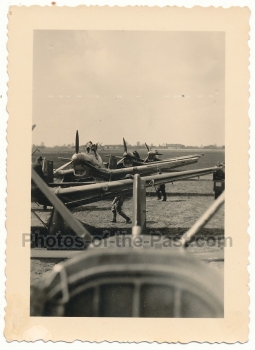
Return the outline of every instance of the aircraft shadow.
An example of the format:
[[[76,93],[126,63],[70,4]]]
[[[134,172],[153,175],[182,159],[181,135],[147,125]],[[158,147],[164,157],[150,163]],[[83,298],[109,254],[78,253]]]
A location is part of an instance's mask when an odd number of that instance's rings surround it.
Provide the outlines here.
[[[111,207],[100,207],[102,208],[95,206],[82,206],[84,207],[80,207],[72,209],[73,214],[74,213],[76,212],[91,211],[110,211],[111,209]]]

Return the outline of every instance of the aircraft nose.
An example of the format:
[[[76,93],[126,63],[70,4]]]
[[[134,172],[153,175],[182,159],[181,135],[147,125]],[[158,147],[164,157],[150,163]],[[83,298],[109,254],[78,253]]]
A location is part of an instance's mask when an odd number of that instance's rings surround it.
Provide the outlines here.
[[[87,162],[89,162],[89,159],[86,154],[74,154],[72,157],[73,166],[74,165],[82,165]]]
[[[75,154],[72,156],[72,163],[73,167],[76,167],[80,165],[79,157]]]

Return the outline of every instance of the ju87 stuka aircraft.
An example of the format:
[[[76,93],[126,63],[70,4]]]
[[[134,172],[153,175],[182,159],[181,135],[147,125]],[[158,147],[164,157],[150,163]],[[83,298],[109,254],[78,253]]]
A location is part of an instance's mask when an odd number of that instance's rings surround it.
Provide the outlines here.
[[[157,164],[171,161],[174,162],[185,161],[185,163],[177,166],[179,166],[186,165],[194,163],[196,163],[203,154],[196,154],[164,159],[159,158],[159,156],[163,154],[161,152],[160,154],[157,150],[149,148],[147,144],[145,143],[148,152],[146,158],[144,159],[140,158],[140,157],[137,151],[132,152],[128,151],[126,142],[124,138],[123,139],[124,152],[122,156],[122,157],[115,156],[116,158],[120,158],[120,159],[117,163],[117,167],[120,168],[125,167],[140,166],[145,164],[146,163],[151,163],[149,164],[157,163]]]
[[[82,178],[91,177],[99,181],[111,181],[125,178],[128,175],[140,174],[141,176],[157,173],[164,171],[170,171],[175,168],[186,165],[196,163],[200,157],[195,156],[191,156],[187,158],[176,158],[158,162],[142,163],[137,164],[138,166],[119,168],[121,169],[114,169],[111,165],[111,159],[107,169],[100,155],[97,151],[97,147],[90,142],[85,148],[85,152],[79,152],[79,135],[77,130],[76,134],[75,147],[75,153],[71,159],[60,158],[69,162],[54,171],[54,176],[64,176],[73,173],[75,177]],[[64,170],[64,169],[67,165],[71,165],[72,169]]]

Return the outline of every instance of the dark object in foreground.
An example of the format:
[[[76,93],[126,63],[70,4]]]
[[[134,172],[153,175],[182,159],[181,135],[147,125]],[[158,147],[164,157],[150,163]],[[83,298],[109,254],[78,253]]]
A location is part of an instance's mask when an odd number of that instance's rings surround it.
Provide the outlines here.
[[[159,200],[161,199],[161,196],[163,196],[163,199],[161,200],[166,201],[167,196],[166,193],[165,188],[165,184],[163,183],[161,184],[160,185],[155,187],[156,189],[156,193]]]
[[[223,317],[223,281],[215,271],[194,258],[183,249],[175,248],[164,248],[163,241],[159,240],[151,249],[146,249],[156,241],[154,236],[138,236],[143,241],[139,248],[135,248],[138,238],[133,236],[125,236],[125,240],[120,237],[115,243],[118,248],[101,248],[107,245],[107,239],[103,240],[100,247],[96,249],[91,248],[75,257],[57,265],[42,286],[31,291],[31,316],[102,317],[135,317],[200,318],[208,318]],[[132,239],[131,247],[127,248],[127,242]],[[114,241],[111,237],[111,247]]]
[[[90,245],[88,250],[65,262],[55,266],[53,271],[43,284],[31,290],[31,316],[84,317],[157,317],[208,318],[223,317],[223,280],[219,274],[199,262],[187,253],[184,248],[179,249],[175,247],[185,247],[187,240],[191,239],[211,218],[224,202],[224,193],[220,196],[191,229],[174,246],[170,240],[164,241],[162,237],[142,235],[146,220],[144,215],[146,187],[144,181],[140,179],[139,175],[135,175],[133,185],[133,197],[134,203],[132,236],[119,236],[104,239],[95,245]],[[51,193],[40,177],[33,171],[33,179],[42,191],[74,230],[78,236],[92,244],[91,236],[71,214],[61,201]]]

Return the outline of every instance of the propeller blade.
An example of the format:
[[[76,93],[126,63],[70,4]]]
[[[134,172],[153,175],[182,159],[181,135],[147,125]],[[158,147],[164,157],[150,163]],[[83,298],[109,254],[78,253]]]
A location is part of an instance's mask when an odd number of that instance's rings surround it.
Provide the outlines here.
[[[127,147],[125,139],[123,137],[123,143],[125,152],[127,153]]]
[[[67,163],[66,163],[58,168],[54,170],[54,173],[57,173],[58,171],[63,169],[72,163],[72,160],[70,161]]]
[[[79,134],[77,129],[76,133],[75,146],[76,155],[78,152],[79,154]]]
[[[144,163],[146,163],[149,157],[148,155],[144,160]]]
[[[117,164],[118,165],[122,163],[125,159],[125,157],[122,157],[124,158],[120,158],[122,159],[118,161]],[[119,158],[119,157],[118,156],[118,158]]]
[[[145,142],[145,145],[149,153],[150,150],[147,144]]]

